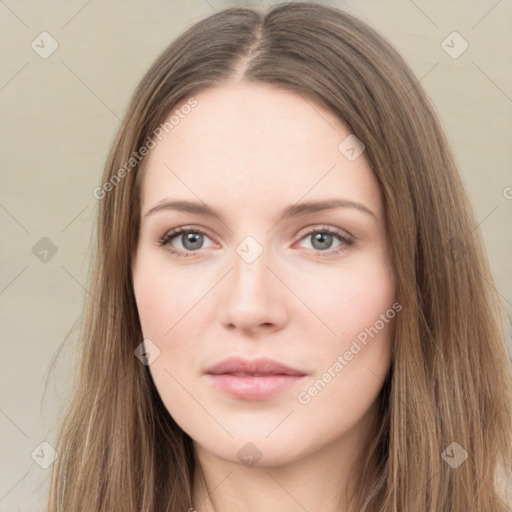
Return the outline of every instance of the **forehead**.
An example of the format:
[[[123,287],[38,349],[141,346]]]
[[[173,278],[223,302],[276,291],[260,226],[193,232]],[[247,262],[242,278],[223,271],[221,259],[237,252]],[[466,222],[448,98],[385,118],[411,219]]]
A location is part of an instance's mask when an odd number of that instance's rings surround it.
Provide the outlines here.
[[[163,134],[149,154],[145,163],[142,198],[143,204],[150,206],[167,196],[200,200],[210,203],[223,201],[242,206],[262,207],[275,201],[278,206],[295,203],[305,196],[310,200],[335,196],[370,203],[377,214],[380,207],[377,183],[363,154],[351,162],[339,149],[339,144],[351,134],[350,129],[332,113],[306,96],[265,85],[241,82],[209,88],[193,96],[197,103],[192,109],[182,109],[187,100],[176,106],[167,119],[174,115],[172,129]]]

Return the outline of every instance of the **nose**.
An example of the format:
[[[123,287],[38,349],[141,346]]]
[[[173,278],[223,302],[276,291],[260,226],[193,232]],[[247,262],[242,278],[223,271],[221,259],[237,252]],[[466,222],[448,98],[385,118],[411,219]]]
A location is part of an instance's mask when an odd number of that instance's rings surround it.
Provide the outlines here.
[[[223,325],[230,330],[238,329],[247,333],[255,333],[260,330],[268,333],[282,329],[288,318],[288,310],[286,306],[286,301],[289,296],[290,292],[276,271],[267,252],[263,251],[254,261],[245,259],[235,251],[233,258],[233,267],[225,278],[224,291],[224,299],[219,312]]]

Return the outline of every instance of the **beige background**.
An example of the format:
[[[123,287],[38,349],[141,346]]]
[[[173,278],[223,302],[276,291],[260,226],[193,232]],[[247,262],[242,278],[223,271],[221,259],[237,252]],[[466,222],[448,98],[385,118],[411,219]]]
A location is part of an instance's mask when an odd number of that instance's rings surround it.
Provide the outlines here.
[[[97,204],[92,192],[99,182],[107,153],[133,89],[155,57],[184,29],[203,17],[236,3],[219,0],[133,1],[84,0],[35,2],[6,0],[0,2],[1,59],[0,63],[1,161],[0,218],[2,233],[0,288],[2,347],[0,382],[0,512],[43,510],[46,480],[50,470],[41,468],[34,460],[50,461],[49,448],[30,456],[42,442],[55,443],[55,422],[68,394],[78,328],[69,336],[43,396],[46,373],[53,355],[77,320],[86,291],[87,270],[91,254],[91,236]],[[372,25],[394,44],[410,65],[435,104],[454,151],[486,243],[496,286],[508,311],[512,312],[512,187],[512,96],[511,35],[512,3],[508,0],[454,0],[368,0],[348,3],[347,9]],[[440,47],[443,40],[456,30],[470,46],[455,60]],[[56,51],[44,60],[30,45],[45,30],[59,43]],[[57,253],[42,263],[31,250],[45,236],[57,247]],[[261,2],[237,2],[242,5],[265,5]],[[345,2],[328,2],[343,7]]]

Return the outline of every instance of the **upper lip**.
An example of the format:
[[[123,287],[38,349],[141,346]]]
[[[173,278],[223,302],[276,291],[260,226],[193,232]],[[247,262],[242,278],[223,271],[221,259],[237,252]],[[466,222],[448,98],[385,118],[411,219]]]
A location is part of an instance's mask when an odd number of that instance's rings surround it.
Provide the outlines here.
[[[242,373],[268,375],[292,375],[303,376],[305,373],[274,360],[267,358],[261,358],[249,360],[239,357],[230,357],[214,365],[205,372],[211,374],[219,374]]]

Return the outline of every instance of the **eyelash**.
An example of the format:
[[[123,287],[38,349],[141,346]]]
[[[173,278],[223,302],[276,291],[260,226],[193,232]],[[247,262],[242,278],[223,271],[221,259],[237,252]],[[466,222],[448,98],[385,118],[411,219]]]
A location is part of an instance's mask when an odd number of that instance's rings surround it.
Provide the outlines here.
[[[337,237],[342,242],[338,248],[329,250],[322,251],[313,249],[319,257],[325,257],[334,256],[346,250],[353,245],[354,240],[344,235],[340,230],[326,226],[322,226],[305,234],[301,239],[301,240],[318,233],[333,235]],[[198,233],[209,237],[207,232],[201,228],[181,227],[167,233],[158,241],[158,245],[163,247],[172,254],[178,257],[189,257],[194,255],[197,251],[191,251],[185,252],[176,250],[171,246],[170,242],[179,235],[186,233]]]

